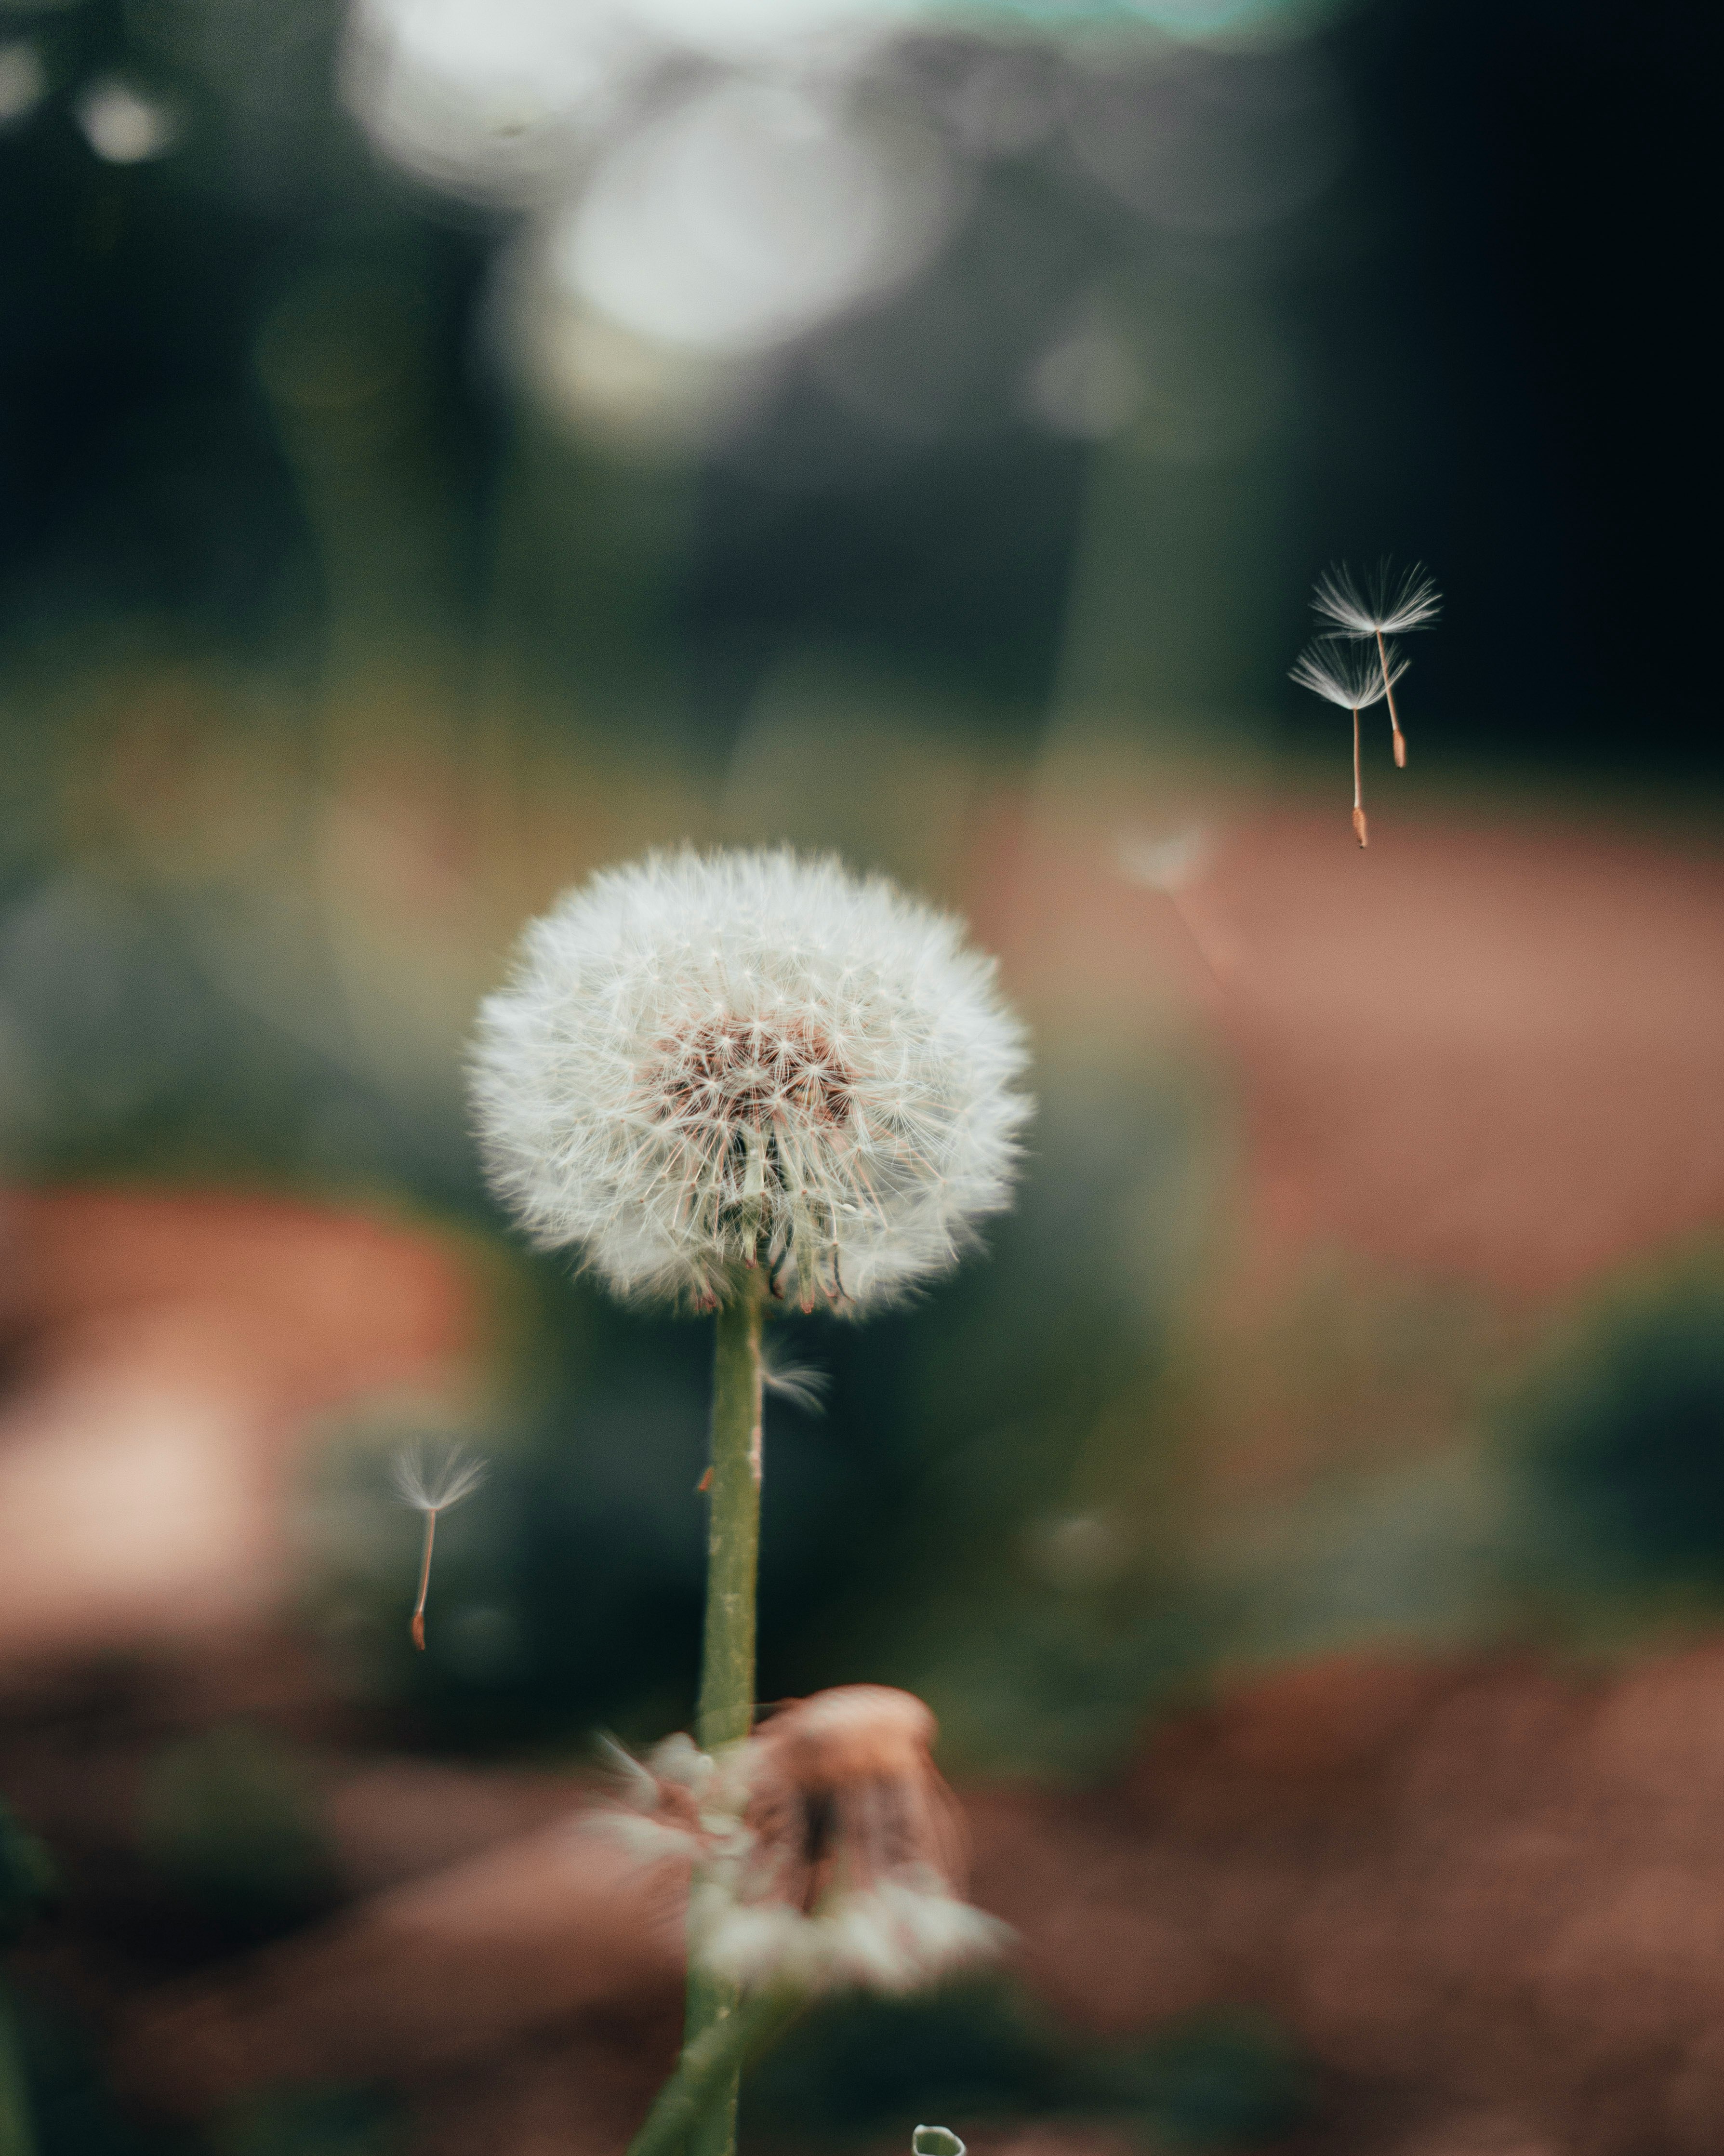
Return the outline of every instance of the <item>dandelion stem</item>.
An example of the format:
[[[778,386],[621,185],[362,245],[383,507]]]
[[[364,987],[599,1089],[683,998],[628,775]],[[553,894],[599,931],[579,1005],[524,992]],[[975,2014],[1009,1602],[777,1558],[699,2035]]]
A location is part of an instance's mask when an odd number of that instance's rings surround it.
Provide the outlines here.
[[[750,1734],[754,1701],[755,1595],[762,1465],[762,1375],[761,1350],[767,1281],[763,1267],[747,1271],[733,1299],[721,1306],[716,1316],[707,1589],[702,1671],[697,1717],[698,1742],[708,1753]]]
[[[720,1306],[716,1318],[706,1627],[696,1727],[700,1745],[708,1753],[747,1737],[752,1730],[755,1688],[756,1589],[762,1471],[762,1374],[761,1348],[768,1269],[759,1265],[746,1271],[733,1299]],[[695,1971],[688,1991],[684,2061],[732,2021],[738,2012],[735,1988]],[[695,2156],[729,2156],[734,2147],[737,2074],[732,2065],[728,2081],[703,2112],[693,2136]]]
[[[425,1512],[425,1525],[422,1561],[416,1601],[411,1619],[411,1633],[414,1646],[422,1652],[425,1648],[424,1614],[428,1595],[438,1511],[428,1507]]]
[[[1352,743],[1354,789],[1352,824],[1361,849],[1368,844],[1367,821],[1362,804],[1359,711],[1356,706],[1352,711]]]
[[[1388,664],[1383,631],[1379,627],[1375,633],[1384,685],[1384,691],[1392,726],[1394,761],[1398,768],[1405,768],[1407,754],[1405,738],[1400,726],[1393,694],[1393,678]]]
[[[781,2035],[803,2003],[799,1992],[782,1987],[759,1994],[687,2041],[673,2074],[660,2089],[645,2122],[630,2145],[627,2156],[675,2156],[687,2146],[704,2147],[716,2122],[722,2121],[727,2133],[732,2130],[736,2084],[744,2064]]]

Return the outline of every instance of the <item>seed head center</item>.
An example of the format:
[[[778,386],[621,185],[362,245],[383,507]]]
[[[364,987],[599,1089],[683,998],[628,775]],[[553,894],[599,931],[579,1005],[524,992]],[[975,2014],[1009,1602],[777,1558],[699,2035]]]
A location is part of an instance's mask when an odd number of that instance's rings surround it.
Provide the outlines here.
[[[685,1129],[732,1141],[749,1127],[769,1137],[776,1122],[790,1121],[826,1134],[835,1134],[849,1118],[854,1081],[821,1029],[805,1018],[789,1017],[765,1019],[727,1019],[706,1022],[686,1034],[662,1045],[653,1087],[664,1119]]]

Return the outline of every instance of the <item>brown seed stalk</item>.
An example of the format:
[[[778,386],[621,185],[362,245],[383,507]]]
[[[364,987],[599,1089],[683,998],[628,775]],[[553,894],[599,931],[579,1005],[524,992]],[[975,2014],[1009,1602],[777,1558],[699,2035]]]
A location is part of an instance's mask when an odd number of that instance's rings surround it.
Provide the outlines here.
[[[438,1510],[428,1509],[425,1513],[425,1526],[422,1561],[416,1601],[412,1614],[410,1630],[413,1645],[420,1652],[425,1650],[424,1614],[428,1595]]]
[[[1379,628],[1374,632],[1384,685],[1384,691],[1392,726],[1394,761],[1398,768],[1405,768],[1407,756],[1405,737],[1400,726],[1393,693],[1393,677],[1388,664],[1383,630]]]
[[[1362,804],[1359,711],[1355,707],[1352,712],[1352,736],[1354,795],[1352,821],[1359,846],[1363,849],[1368,845],[1367,824]]]

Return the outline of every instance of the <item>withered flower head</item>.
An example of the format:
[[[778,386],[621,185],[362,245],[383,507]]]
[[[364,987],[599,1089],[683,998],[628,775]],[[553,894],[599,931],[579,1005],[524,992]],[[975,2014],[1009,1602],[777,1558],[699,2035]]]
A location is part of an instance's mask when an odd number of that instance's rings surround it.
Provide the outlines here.
[[[782,1979],[813,1990],[854,1984],[885,1991],[908,1991],[998,1950],[1003,1928],[959,1899],[963,1845],[957,1807],[930,1754],[937,1725],[929,1710],[911,1695],[887,1686],[859,1686],[832,1689],[781,1708],[740,1751],[733,1771],[741,1804],[741,1832],[732,1854],[711,1866],[690,1911],[694,1951],[713,1970],[745,1985]]]

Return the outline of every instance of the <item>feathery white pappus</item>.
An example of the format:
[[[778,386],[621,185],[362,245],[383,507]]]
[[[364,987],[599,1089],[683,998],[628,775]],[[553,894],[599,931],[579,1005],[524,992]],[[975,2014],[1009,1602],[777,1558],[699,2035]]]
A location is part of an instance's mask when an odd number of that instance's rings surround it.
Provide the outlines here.
[[[491,1184],[541,1247],[575,1246],[614,1291],[714,1304],[748,1265],[764,1264],[777,1292],[849,1310],[888,1298],[952,1263],[979,1219],[1005,1207],[1030,1101],[1018,1086],[1028,1060],[1024,1031],[997,988],[994,961],[965,947],[961,923],[908,897],[882,878],[852,876],[835,858],[807,860],[782,850],[656,854],[570,891],[525,932],[511,979],[483,1004],[470,1067],[479,1136]]]
[[[824,1412],[825,1396],[831,1383],[830,1373],[817,1365],[789,1360],[776,1342],[769,1338],[762,1342],[760,1358],[762,1383],[765,1394],[781,1399],[806,1414],[816,1416]]]
[[[1290,679],[1341,707],[1356,711],[1369,708],[1385,696],[1388,686],[1405,675],[1409,662],[1390,652],[1385,670],[1374,654],[1356,654],[1345,645],[1307,648],[1290,669]]]
[[[1431,626],[1441,611],[1441,597],[1434,581],[1419,562],[1396,579],[1386,563],[1366,589],[1344,564],[1330,568],[1317,580],[1311,603],[1314,612],[1333,625],[1328,634],[1362,639],[1400,634]]]
[[[398,1449],[392,1460],[392,1479],[402,1502],[425,1514],[439,1512],[458,1505],[481,1485],[489,1472],[489,1462],[455,1445],[435,1446],[413,1440]]]

